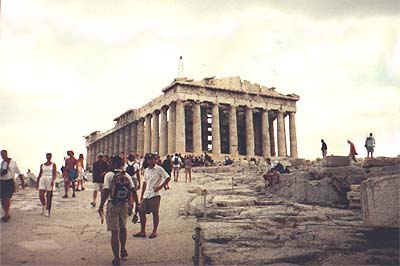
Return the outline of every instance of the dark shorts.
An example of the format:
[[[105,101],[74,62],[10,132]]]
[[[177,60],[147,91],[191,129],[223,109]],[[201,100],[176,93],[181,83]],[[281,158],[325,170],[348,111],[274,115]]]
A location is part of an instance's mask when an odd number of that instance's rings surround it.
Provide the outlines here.
[[[70,181],[75,181],[75,180],[77,177],[77,171],[74,169],[70,169],[72,170],[68,170],[68,177]]]
[[[146,199],[143,200],[141,204],[140,210],[141,212],[146,214],[153,213],[157,213],[159,212],[160,202],[161,196],[154,196],[154,197]]]
[[[366,148],[368,152],[374,152],[374,147],[367,146]]]
[[[7,198],[11,198],[14,192],[15,188],[15,184],[13,179],[9,179],[11,180],[0,180],[0,198],[2,199]]]

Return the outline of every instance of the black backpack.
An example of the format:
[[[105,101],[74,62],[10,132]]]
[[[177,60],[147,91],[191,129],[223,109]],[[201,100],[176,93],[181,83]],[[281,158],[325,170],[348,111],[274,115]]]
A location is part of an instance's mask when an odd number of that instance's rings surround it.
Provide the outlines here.
[[[179,158],[176,156],[174,160],[174,164],[176,165],[179,164]]]
[[[119,172],[118,170],[118,172],[114,172],[114,176],[111,183],[111,195],[112,203],[114,204],[120,202],[127,202],[130,194],[130,190],[131,186],[130,187],[129,179],[125,176],[125,172],[123,171]]]
[[[134,168],[134,164],[130,165],[131,164],[127,163],[126,172],[127,173],[132,177],[134,176],[135,172]]]

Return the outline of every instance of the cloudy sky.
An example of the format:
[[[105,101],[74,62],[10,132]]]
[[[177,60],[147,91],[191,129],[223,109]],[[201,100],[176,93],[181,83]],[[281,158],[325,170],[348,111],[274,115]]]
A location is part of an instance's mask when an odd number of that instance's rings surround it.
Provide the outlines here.
[[[363,142],[369,132],[373,132],[377,140],[376,156],[398,156],[400,149],[400,1],[371,0],[359,1],[313,1],[309,0],[255,1],[203,1],[58,0],[2,0],[1,5],[0,38],[0,148],[9,150],[10,156],[16,159],[22,171],[31,168],[36,174],[46,152],[53,152],[56,163],[61,164],[66,150],[72,149],[77,153],[85,153],[84,136],[96,130],[104,131],[114,126],[113,119],[128,109],[139,107],[162,93],[161,89],[172,82],[178,73],[178,58],[183,55],[185,76],[196,79],[212,75],[219,77],[239,75],[244,79],[278,89],[281,93],[297,93],[301,98],[298,103],[297,128],[299,156],[313,159],[320,156],[320,139],[324,138],[328,145],[328,154],[344,155],[348,153],[347,138],[354,141],[360,155],[365,156]]]

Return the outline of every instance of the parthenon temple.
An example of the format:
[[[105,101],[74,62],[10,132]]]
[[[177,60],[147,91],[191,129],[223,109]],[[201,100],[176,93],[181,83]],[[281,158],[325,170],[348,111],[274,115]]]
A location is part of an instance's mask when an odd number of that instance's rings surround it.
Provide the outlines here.
[[[274,87],[270,88],[253,84],[236,76],[217,79],[212,77],[197,81],[185,78],[178,78],[162,90],[163,94],[138,109],[131,109],[114,119],[116,123],[115,127],[105,132],[96,131],[85,137],[87,149],[87,164],[91,165],[96,159],[96,155],[101,152],[108,155],[133,152],[142,156],[147,153],[156,152],[161,156],[174,153],[200,155],[207,151],[213,158],[220,159],[227,155],[232,158],[245,157],[297,157],[296,125],[295,121],[296,103],[299,99],[299,95],[293,94],[285,95],[277,92]],[[286,117],[288,117],[289,139],[286,135],[287,130],[285,124]]]

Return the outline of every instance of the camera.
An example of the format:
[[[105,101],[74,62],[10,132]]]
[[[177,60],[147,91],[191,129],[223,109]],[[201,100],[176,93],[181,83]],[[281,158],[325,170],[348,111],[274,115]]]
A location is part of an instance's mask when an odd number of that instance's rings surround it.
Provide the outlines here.
[[[1,176],[3,176],[7,174],[8,172],[8,170],[6,169],[2,169],[0,173]]]

